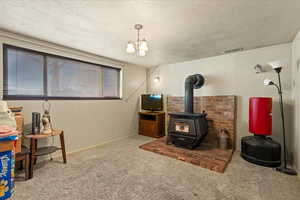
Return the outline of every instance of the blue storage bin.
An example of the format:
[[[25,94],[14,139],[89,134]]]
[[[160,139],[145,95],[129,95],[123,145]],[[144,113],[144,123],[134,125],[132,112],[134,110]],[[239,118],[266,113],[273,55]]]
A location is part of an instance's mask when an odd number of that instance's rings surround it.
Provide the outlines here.
[[[11,197],[13,192],[13,187],[14,167],[14,160],[13,156],[12,151],[6,151],[4,152],[0,152],[0,200],[5,200]]]
[[[14,167],[15,163],[13,153],[13,151],[3,151],[5,152],[0,152],[0,200],[5,200],[11,198],[13,194],[14,184]],[[17,136],[15,135],[11,136],[5,137],[4,138],[0,138],[0,142],[3,141],[13,141],[17,139]]]

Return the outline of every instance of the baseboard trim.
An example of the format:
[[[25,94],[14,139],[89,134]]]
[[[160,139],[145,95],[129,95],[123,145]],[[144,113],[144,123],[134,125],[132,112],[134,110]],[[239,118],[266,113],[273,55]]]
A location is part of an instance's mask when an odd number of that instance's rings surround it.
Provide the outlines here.
[[[72,151],[66,152],[67,155],[70,155],[85,151],[96,148],[109,144],[115,142],[134,136],[135,135],[127,135],[129,136],[120,137],[106,141],[106,142],[99,143],[94,145],[89,146],[77,149]],[[53,158],[60,158],[62,157],[61,153],[56,154],[58,155],[53,155]]]

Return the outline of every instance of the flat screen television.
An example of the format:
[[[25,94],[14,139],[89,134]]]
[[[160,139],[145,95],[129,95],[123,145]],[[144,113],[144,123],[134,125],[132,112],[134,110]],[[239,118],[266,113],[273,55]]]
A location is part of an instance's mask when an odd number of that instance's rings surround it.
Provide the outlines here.
[[[158,111],[164,110],[163,109],[163,95],[161,94],[144,94],[142,95],[141,96],[141,106],[143,110]]]

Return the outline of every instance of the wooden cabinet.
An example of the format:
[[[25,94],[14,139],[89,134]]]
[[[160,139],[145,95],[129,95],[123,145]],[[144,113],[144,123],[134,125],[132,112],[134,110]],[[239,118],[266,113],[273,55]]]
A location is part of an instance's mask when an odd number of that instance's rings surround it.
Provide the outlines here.
[[[159,138],[157,137],[162,137],[166,134],[164,134],[165,128],[165,122],[164,124],[165,118],[165,113],[163,112],[139,112],[139,134],[141,135],[153,137]]]

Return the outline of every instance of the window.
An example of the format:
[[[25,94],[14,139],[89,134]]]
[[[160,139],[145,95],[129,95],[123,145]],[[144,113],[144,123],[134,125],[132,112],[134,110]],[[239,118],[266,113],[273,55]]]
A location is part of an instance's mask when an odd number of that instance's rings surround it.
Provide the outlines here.
[[[75,61],[69,60],[53,57],[47,57],[47,65],[48,95],[50,96],[63,97],[61,96],[72,97],[102,97],[102,83],[101,79],[102,73],[102,68],[98,66],[79,62]],[[115,96],[118,96],[118,92],[117,92]],[[115,89],[118,90],[118,88]]]
[[[7,95],[35,95],[40,96],[44,94],[43,85],[43,75],[44,71],[43,64],[43,56],[35,54],[28,52],[18,51],[14,49],[8,49],[6,53],[7,53],[7,69],[8,67],[7,74],[7,87],[8,85]]]
[[[81,61],[77,60],[49,54],[34,51],[7,45],[4,45],[4,99],[12,100],[17,99],[120,99],[120,69]]]

